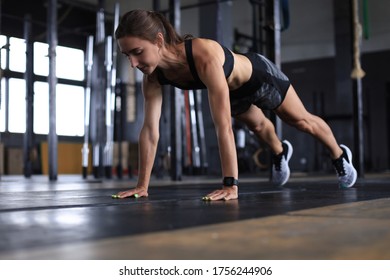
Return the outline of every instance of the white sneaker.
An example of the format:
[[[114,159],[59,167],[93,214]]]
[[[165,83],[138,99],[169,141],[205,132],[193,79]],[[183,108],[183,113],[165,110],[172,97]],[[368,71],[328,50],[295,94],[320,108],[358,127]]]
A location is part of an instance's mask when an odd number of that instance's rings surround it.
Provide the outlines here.
[[[277,186],[281,186],[285,184],[288,180],[290,176],[290,169],[288,163],[292,155],[293,151],[293,150],[292,146],[289,141],[285,140],[282,143],[283,148],[283,152],[278,155],[273,155],[272,160],[272,183]]]
[[[336,171],[338,178],[339,189],[340,188],[347,188],[351,187],[355,184],[357,177],[357,172],[352,163],[352,153],[348,147],[344,145],[340,145],[341,149],[343,150],[343,154],[337,159],[336,160],[332,160],[332,163]]]

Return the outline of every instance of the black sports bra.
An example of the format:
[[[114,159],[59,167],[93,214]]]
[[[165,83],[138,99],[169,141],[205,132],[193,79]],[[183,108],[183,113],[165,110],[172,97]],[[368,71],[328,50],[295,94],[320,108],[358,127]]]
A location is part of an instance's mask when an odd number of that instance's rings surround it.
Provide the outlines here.
[[[196,70],[192,50],[192,40],[184,40],[187,60],[190,70],[194,79],[195,80],[190,82],[184,86],[176,83],[167,79],[159,68],[157,68],[157,74],[158,82],[162,85],[166,85],[168,84],[181,89],[205,89],[207,88],[200,79]],[[223,67],[226,79],[228,78],[233,70],[234,62],[234,58],[230,50],[225,47],[221,45],[224,51],[225,57],[225,61]]]

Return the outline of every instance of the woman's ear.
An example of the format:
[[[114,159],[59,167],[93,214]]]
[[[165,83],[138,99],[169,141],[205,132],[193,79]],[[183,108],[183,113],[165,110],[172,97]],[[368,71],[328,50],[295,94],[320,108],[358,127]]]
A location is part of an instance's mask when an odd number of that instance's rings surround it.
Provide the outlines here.
[[[160,31],[158,34],[157,32],[156,43],[159,48],[161,48],[164,44],[164,37],[162,33]]]

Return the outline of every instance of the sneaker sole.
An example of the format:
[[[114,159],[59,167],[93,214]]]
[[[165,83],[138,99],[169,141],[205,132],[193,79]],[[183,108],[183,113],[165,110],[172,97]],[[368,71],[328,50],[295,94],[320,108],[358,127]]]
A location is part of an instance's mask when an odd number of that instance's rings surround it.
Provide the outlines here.
[[[290,169],[288,165],[289,161],[292,156],[293,150],[293,148],[290,142],[286,140],[282,141],[284,143],[288,146],[288,151],[286,161],[288,168],[288,173],[287,171],[288,176],[286,176],[286,179],[282,182],[278,184],[276,184],[274,183],[275,186],[280,186],[285,185],[288,180],[290,176]]]
[[[353,168],[353,179],[351,183],[347,185],[348,184],[339,184],[339,187],[342,189],[344,189],[352,187],[355,183],[357,179],[357,172],[353,165],[352,160],[352,153],[348,147],[342,144],[339,146],[341,147],[346,151],[347,155],[348,158]]]
[[[288,163],[291,157],[293,152],[293,148],[290,142],[286,140],[284,140],[283,143],[285,143],[288,147],[288,152],[286,162]]]

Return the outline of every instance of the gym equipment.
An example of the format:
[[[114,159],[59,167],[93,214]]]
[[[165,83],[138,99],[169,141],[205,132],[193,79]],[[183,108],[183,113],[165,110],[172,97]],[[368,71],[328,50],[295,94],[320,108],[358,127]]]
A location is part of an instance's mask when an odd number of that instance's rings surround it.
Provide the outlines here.
[[[182,179],[182,161],[183,157],[182,148],[182,134],[181,117],[181,113],[183,109],[183,99],[182,92],[179,88],[170,87],[171,95],[171,103],[170,101],[171,110],[171,167],[170,171],[172,180],[179,181]],[[169,0],[169,6],[170,10],[169,19],[176,31],[180,33],[180,0]]]
[[[114,103],[113,96],[116,96],[112,92],[111,80],[112,78],[112,64],[113,66],[112,57],[112,36],[107,36],[105,44],[105,56],[106,76],[107,74],[106,81],[106,87],[105,114],[106,136],[106,140],[103,152],[103,163],[105,170],[105,175],[107,178],[111,178],[111,173],[113,157],[113,122],[112,113],[114,109]]]
[[[195,105],[197,124],[199,139],[199,144],[201,159],[201,173],[207,172],[208,166],[207,150],[205,136],[204,122],[202,108],[202,91],[200,90],[196,90],[195,93]]]
[[[33,51],[32,28],[32,24],[31,15],[26,15],[24,22],[24,36],[26,43],[26,70],[24,76],[25,81],[26,85],[26,130],[23,136],[23,163],[24,161],[23,172],[25,177],[30,178],[32,174],[32,158],[34,137],[33,128],[33,114],[34,92],[33,85],[34,87],[33,76]]]
[[[105,44],[105,57],[106,75],[107,73],[106,82],[106,103],[105,105],[106,141],[103,152],[103,162],[105,170],[105,176],[110,179],[112,175],[114,134],[114,123],[115,101],[115,95],[117,55],[117,50],[115,41],[112,36],[107,36]],[[115,9],[114,26],[113,33],[114,35],[115,30],[119,23],[119,4],[116,2]]]
[[[281,31],[283,31],[289,28],[290,24],[290,18],[289,9],[289,5],[288,0],[281,0],[281,10],[283,21],[283,22],[282,26]]]
[[[191,132],[192,140],[191,138],[192,148],[192,163],[194,168],[200,168],[201,166],[200,145],[199,145],[198,124],[195,107],[195,95],[193,90],[189,90],[191,91],[188,91],[189,98],[190,114],[191,128],[192,134]]]
[[[92,158],[93,164],[93,173],[96,178],[104,176],[108,178],[112,177],[113,154],[114,146],[114,124],[115,102],[116,72],[116,66],[117,54],[116,43],[111,35],[107,36],[105,30],[105,13],[103,7],[97,12],[95,45],[94,48],[92,74],[90,108],[90,134],[93,150]],[[119,4],[115,4],[115,15],[113,33],[119,23]]]
[[[87,40],[86,55],[85,54],[86,77],[86,85],[84,95],[84,141],[82,151],[82,173],[84,180],[87,176],[88,165],[89,145],[89,140],[90,118],[90,99],[91,91],[92,77],[93,55],[93,51],[94,37],[90,35]]]
[[[369,26],[368,9],[368,0],[363,0],[363,36],[365,40],[369,39]]]
[[[351,77],[354,81],[354,112],[355,110],[354,119],[355,153],[358,159],[356,167],[360,178],[364,178],[364,137],[363,132],[364,128],[363,113],[363,98],[362,79],[365,75],[365,73],[361,67],[360,59],[361,53],[360,45],[361,47],[362,28],[359,19],[358,0],[353,0],[352,3],[353,36],[353,69],[351,73]]]
[[[56,49],[58,40],[57,31],[57,0],[49,0],[48,3],[47,14],[48,12],[48,40],[49,46],[48,50],[49,64],[49,73],[48,77],[49,91],[49,132],[48,136],[49,154],[49,180],[53,181],[57,180],[58,166],[58,153],[57,155],[58,138],[56,132],[56,87],[57,83],[56,70]]]

